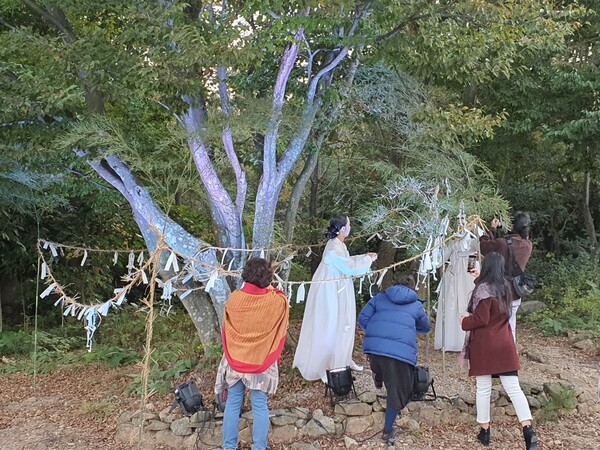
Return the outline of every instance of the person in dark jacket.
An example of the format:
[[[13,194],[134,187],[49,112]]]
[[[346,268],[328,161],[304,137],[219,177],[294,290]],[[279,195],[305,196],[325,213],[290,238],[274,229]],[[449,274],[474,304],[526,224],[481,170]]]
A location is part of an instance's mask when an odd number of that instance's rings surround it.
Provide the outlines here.
[[[387,392],[387,402],[385,422],[382,439],[389,444],[394,442],[393,424],[400,410],[404,408],[411,398],[413,390],[413,374],[417,361],[417,333],[426,335],[430,330],[430,322],[414,289],[415,283],[413,277],[405,277],[395,285],[376,295],[365,306],[359,315],[358,323],[365,332],[363,344],[363,352],[368,355],[376,387],[380,388],[385,385]]]
[[[528,402],[520,386],[518,377],[519,361],[514,340],[509,326],[512,298],[510,285],[505,278],[505,261],[501,254],[492,251],[483,261],[480,275],[476,280],[467,310],[469,314],[460,318],[462,329],[466,331],[465,344],[458,362],[468,362],[469,375],[476,377],[476,399],[477,421],[480,425],[478,439],[484,446],[488,446],[490,441],[490,402],[493,376],[499,377],[505,390],[509,397],[522,427],[526,450],[537,450],[537,437],[532,428],[532,417]]]
[[[492,220],[489,231],[480,237],[480,247],[482,255],[485,256],[492,252],[497,252],[503,256],[505,263],[505,273],[511,275],[517,275],[512,273],[512,267],[509,267],[509,253],[508,240],[510,240],[513,250],[514,259],[523,273],[532,254],[532,243],[529,239],[531,218],[527,212],[517,212],[513,219],[511,231],[504,237],[498,237],[498,229],[501,228],[501,222],[497,219]],[[509,322],[514,340],[516,341],[516,315],[521,302],[521,298],[517,298],[513,291],[513,298],[511,314]]]

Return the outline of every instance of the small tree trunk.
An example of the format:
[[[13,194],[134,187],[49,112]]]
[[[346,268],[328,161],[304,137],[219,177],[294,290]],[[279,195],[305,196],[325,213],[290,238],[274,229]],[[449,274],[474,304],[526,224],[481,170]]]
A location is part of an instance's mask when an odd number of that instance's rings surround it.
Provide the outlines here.
[[[591,175],[590,171],[585,172],[584,187],[584,199],[582,203],[582,213],[586,229],[588,236],[590,252],[594,260],[597,261],[600,254],[600,247],[598,241],[594,222],[590,206],[590,195]]]
[[[397,247],[396,249],[391,242],[387,241],[381,241],[378,251],[377,266],[380,267],[388,267],[394,262],[397,251]],[[385,290],[393,284],[393,271],[388,271],[385,275],[381,285],[381,290]]]
[[[196,290],[183,299],[182,303],[189,314],[197,330],[200,340],[206,351],[210,345],[220,342],[220,323],[214,307],[208,294],[202,290]]]

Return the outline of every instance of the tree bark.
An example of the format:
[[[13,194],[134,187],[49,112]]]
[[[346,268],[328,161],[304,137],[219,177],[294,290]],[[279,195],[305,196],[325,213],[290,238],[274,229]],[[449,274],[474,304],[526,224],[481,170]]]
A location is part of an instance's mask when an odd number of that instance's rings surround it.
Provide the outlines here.
[[[590,195],[591,173],[588,169],[585,174],[584,179],[583,193],[582,212],[585,226],[588,236],[590,252],[594,260],[597,261],[600,254],[600,248],[597,237],[595,224],[592,215],[590,205]]]
[[[380,242],[378,250],[377,267],[387,267],[394,263],[397,250],[391,242],[385,240]],[[385,275],[381,285],[381,290],[385,290],[393,284],[393,271],[388,271]]]
[[[98,174],[117,189],[129,203],[132,209],[134,218],[145,240],[148,249],[151,253],[157,249],[160,234],[164,237],[165,244],[186,258],[192,258],[201,262],[195,266],[204,283],[211,275],[210,269],[221,265],[214,250],[205,251],[198,253],[198,250],[208,245],[185,230],[161,211],[144,188],[139,185],[127,167],[115,156],[110,156],[98,161],[88,161]],[[203,345],[211,344],[219,339],[218,330],[222,322],[224,306],[231,292],[229,286],[223,277],[219,277],[210,291],[212,313],[207,305],[203,305],[202,299],[207,297],[192,293],[185,299],[184,305],[190,314],[199,333],[201,339],[209,339],[209,341],[202,341]],[[161,259],[161,267],[164,267],[164,261],[169,252],[165,252]],[[167,274],[163,271],[158,271],[162,278],[167,278],[172,274]],[[185,289],[191,289],[186,284]]]

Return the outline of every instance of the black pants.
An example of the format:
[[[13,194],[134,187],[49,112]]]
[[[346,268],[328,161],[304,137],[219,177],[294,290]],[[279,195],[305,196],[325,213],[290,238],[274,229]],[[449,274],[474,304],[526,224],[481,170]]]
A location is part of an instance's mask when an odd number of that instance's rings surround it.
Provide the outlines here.
[[[409,402],[412,396],[414,380],[414,367],[410,364],[385,356],[375,355],[369,355],[370,365],[376,380],[383,381],[387,391],[387,406],[400,410],[404,408]]]

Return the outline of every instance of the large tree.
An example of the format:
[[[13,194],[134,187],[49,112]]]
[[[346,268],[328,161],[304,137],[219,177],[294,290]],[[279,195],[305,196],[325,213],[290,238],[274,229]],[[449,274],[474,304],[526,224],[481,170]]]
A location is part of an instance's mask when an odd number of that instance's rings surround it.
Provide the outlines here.
[[[7,127],[21,131],[21,141],[37,129],[58,128],[55,150],[74,153],[125,198],[150,251],[157,247],[157,231],[163,235],[167,245],[183,257],[198,259],[196,283],[205,283],[222,263],[241,268],[246,254],[235,251],[220,256],[216,250],[199,251],[210,244],[187,231],[168,214],[159,195],[162,187],[151,178],[166,165],[183,170],[190,161],[199,176],[218,247],[238,249],[268,249],[272,244],[278,199],[310,138],[317,151],[332,128],[331,120],[316,120],[321,111],[334,120],[343,106],[344,90],[335,86],[351,84],[360,56],[369,62],[383,58],[429,83],[455,90],[514,73],[529,42],[541,47],[562,39],[570,28],[554,20],[554,13],[545,2],[442,1],[406,0],[371,2],[341,0],[333,2],[297,1],[188,2],[153,0],[95,2],[90,0],[13,0],[2,7],[0,87],[6,100],[0,121]],[[225,300],[237,280],[219,276],[210,292],[211,303],[198,290],[183,300],[204,342],[215,340]],[[447,123],[448,114],[469,125],[472,115],[455,105],[440,105],[434,116]],[[170,179],[178,189],[183,184],[189,192],[199,186],[185,177]],[[310,172],[315,159],[307,158],[306,172]],[[246,215],[252,222],[250,233],[244,225]]]

